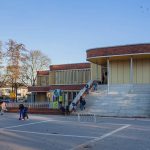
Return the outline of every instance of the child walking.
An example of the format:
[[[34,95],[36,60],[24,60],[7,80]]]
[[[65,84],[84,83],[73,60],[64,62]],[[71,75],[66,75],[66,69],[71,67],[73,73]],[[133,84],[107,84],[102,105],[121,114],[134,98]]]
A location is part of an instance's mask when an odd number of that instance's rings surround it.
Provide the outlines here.
[[[2,102],[0,108],[1,106],[1,112],[0,112],[2,116],[4,113],[4,111],[7,111],[6,104],[4,101]]]
[[[23,112],[23,118],[25,121],[25,118],[29,119],[28,114],[28,107],[24,107]]]
[[[23,117],[24,113],[23,115],[24,108],[24,105],[23,104],[19,104],[19,120],[23,120],[24,116]]]

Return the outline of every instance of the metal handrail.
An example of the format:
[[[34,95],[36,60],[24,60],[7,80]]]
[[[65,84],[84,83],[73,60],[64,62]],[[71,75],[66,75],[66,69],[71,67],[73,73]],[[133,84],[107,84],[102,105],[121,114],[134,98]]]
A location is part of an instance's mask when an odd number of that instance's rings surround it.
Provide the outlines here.
[[[77,107],[78,102],[80,98],[86,91],[86,87],[84,87],[84,88],[80,90],[80,91],[76,96],[71,103],[69,107],[69,111],[72,111],[73,107],[73,105],[74,103]],[[91,80],[89,81],[88,82],[86,85],[88,85],[88,87],[91,87],[92,83],[93,85],[93,80]]]

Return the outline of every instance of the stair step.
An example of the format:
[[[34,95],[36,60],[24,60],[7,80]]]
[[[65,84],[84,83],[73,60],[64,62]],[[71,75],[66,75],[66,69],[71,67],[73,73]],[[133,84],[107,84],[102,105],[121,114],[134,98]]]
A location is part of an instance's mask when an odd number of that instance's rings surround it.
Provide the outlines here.
[[[78,112],[94,113],[98,115],[107,116],[138,116],[145,117],[150,116],[150,85],[143,85],[140,84],[136,85],[116,85],[110,86],[110,91],[111,92],[107,93],[107,88],[106,84],[105,86],[102,85],[98,86],[98,90],[93,92],[89,92],[91,93],[85,98],[87,102],[86,105],[86,109],[82,111],[78,108]]]

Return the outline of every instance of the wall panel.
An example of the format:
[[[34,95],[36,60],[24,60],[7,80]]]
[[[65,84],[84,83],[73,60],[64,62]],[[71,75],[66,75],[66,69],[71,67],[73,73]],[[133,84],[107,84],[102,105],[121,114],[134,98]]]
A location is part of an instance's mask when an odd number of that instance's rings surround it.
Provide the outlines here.
[[[118,74],[117,76],[118,68],[118,63],[116,61],[112,61],[111,64],[111,73],[112,83],[116,84],[118,81]]]
[[[118,70],[117,75],[118,73],[117,77],[118,75],[118,82],[116,83],[123,84],[124,82],[124,63],[121,61],[118,62],[118,67],[117,72]]]
[[[102,78],[101,73],[101,65],[96,65],[98,64],[91,63],[91,79],[94,80],[100,80],[100,82]]]
[[[123,72],[124,76],[124,83],[126,84],[130,83],[130,64],[129,60],[125,61],[124,62],[124,74]]]
[[[143,61],[142,60],[138,60],[137,63],[137,83],[143,83]]]
[[[136,85],[137,81],[137,60],[135,59],[133,59],[133,83],[135,83]]]

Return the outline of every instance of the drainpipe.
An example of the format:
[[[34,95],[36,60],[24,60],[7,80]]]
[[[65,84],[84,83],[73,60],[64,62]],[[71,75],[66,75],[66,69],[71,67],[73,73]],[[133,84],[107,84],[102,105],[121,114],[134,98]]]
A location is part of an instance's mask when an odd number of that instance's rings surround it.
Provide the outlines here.
[[[130,62],[130,83],[133,84],[133,59],[131,55]]]
[[[109,90],[110,86],[110,65],[109,58],[107,58],[107,93],[109,93],[110,89]]]
[[[96,80],[98,80],[98,64],[96,64]]]

